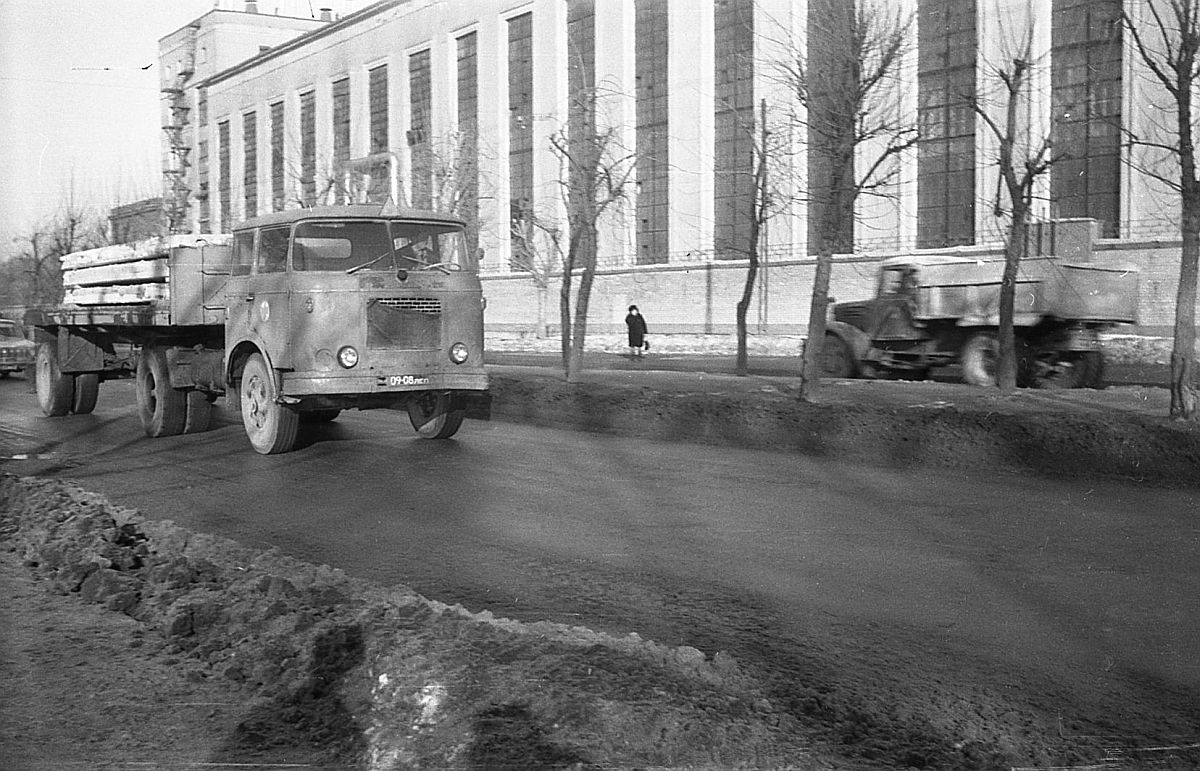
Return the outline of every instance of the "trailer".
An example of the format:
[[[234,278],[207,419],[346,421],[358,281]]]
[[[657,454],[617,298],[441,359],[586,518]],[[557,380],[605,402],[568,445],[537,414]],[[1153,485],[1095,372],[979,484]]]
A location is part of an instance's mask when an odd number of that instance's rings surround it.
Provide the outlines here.
[[[259,454],[283,453],[293,449],[301,423],[331,421],[346,409],[396,409],[406,411],[419,436],[432,439],[453,437],[466,416],[487,418],[489,401],[483,358],[483,298],[476,265],[466,246],[463,222],[439,213],[374,206],[343,206],[278,212],[246,221],[227,234],[179,235],[84,251],[63,257],[64,304],[41,314],[35,325],[42,340],[35,363],[39,407],[51,418],[92,412],[103,381],[135,376],[138,411],[146,435],[160,437],[207,430],[217,398],[239,412],[250,443]]]

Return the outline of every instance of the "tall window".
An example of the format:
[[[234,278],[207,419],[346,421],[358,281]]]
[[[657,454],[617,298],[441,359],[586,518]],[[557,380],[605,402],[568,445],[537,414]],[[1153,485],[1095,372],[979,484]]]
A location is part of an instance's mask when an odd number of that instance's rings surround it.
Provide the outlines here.
[[[571,0],[568,5],[567,48],[567,81],[570,98],[568,106],[568,128],[567,135],[571,143],[570,151],[578,160],[585,160],[588,155],[602,149],[596,146],[595,100],[595,0]],[[570,189],[574,195],[590,194],[589,188],[591,180],[576,165],[572,163]]]
[[[1090,217],[1100,221],[1104,237],[1117,237],[1120,217],[1121,124],[1122,120],[1122,0],[1054,0],[1052,27],[1052,99],[1055,122],[1055,148],[1066,154],[1051,167],[1051,196],[1058,218]]]
[[[271,167],[270,173],[271,185],[271,211],[279,211],[285,209],[284,139],[284,102],[278,101],[270,105]]]
[[[957,0],[919,0],[918,109],[919,127],[918,156],[918,247],[929,248],[973,243],[975,214],[975,117],[971,104],[975,87],[975,63],[977,55],[976,3]]]
[[[209,193],[210,179],[209,160],[209,142],[205,138],[198,141],[199,203],[198,227],[200,233],[211,233],[211,205]]]
[[[457,95],[458,151],[461,160],[462,176],[460,180],[461,193],[457,213],[468,223],[467,232],[468,245],[473,255],[478,245],[478,121],[478,58],[476,33],[469,33],[457,38]]]
[[[636,171],[638,182],[637,213],[637,264],[664,263],[668,261],[669,240],[668,53],[669,37],[667,0],[635,0],[635,26],[636,140],[637,150]]]
[[[301,193],[303,206],[314,206],[317,202],[316,163],[316,138],[315,91],[310,91],[300,94]]]
[[[381,65],[370,70],[368,74],[369,122],[370,135],[369,142],[369,153],[374,154],[388,151],[388,74],[386,65]]]
[[[432,208],[432,136],[431,112],[432,106],[431,75],[431,55],[429,49],[410,55],[409,60],[410,102],[410,125],[407,135],[411,158],[412,174],[412,204],[418,208]]]
[[[231,228],[231,169],[230,122],[226,120],[218,122],[218,157],[219,179],[219,221],[222,232],[229,232]]]
[[[527,13],[509,20],[508,24],[509,102],[509,127],[510,133],[509,164],[510,198],[510,225],[525,221],[532,215],[533,197],[533,105],[532,14]]]
[[[250,112],[243,115],[243,204],[244,218],[250,218],[258,215],[258,194],[257,181],[258,175],[257,152],[257,117],[255,112]]]
[[[333,153],[334,167],[337,173],[342,170],[342,164],[350,158],[351,117],[350,100],[350,83],[349,78],[343,78],[333,82],[332,87]]]
[[[754,132],[756,120],[753,86],[753,0],[717,0],[714,6],[715,41],[715,137],[714,158],[715,190],[715,227],[714,236],[715,256],[719,259],[746,259],[750,247],[751,229],[754,216],[755,182]]]

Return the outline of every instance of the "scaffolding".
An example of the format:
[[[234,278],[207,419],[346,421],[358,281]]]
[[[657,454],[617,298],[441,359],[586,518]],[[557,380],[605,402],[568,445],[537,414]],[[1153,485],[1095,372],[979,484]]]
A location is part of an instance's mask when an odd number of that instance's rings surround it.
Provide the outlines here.
[[[191,193],[190,179],[193,126],[191,118],[191,96],[187,86],[195,71],[197,41],[199,36],[199,23],[194,23],[187,28],[179,68],[163,86],[165,149],[163,164],[163,203],[170,233],[184,233],[189,231],[188,205]]]

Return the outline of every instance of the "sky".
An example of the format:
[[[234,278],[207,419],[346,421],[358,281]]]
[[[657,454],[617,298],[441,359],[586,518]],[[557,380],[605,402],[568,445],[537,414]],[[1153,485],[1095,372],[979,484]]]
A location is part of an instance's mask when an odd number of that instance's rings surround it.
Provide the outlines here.
[[[73,190],[76,201],[102,213],[115,203],[125,203],[161,194],[161,145],[158,40],[211,9],[214,0],[0,0],[0,258],[12,253],[40,222],[60,211]]]

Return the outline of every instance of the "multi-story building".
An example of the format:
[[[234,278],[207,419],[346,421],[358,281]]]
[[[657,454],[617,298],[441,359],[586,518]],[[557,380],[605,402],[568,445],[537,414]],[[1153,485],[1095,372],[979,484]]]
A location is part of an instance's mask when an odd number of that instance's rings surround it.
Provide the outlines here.
[[[162,40],[169,212],[176,229],[221,232],[246,217],[290,207],[371,199],[455,211],[467,220],[483,255],[491,324],[528,326],[535,303],[523,223],[562,229],[564,186],[571,181],[549,139],[587,121],[612,130],[614,155],[633,164],[629,198],[600,222],[601,275],[592,308],[598,325],[617,325],[631,301],[646,308],[657,329],[724,330],[731,326],[750,242],[756,190],[755,159],[764,133],[773,136],[768,174],[773,197],[791,202],[768,220],[760,247],[765,263],[756,302],[757,323],[778,332],[800,329],[807,314],[816,214],[830,202],[826,155],[821,153],[820,87],[797,98],[797,62],[809,77],[838,66],[853,0],[388,0],[350,2],[312,14],[309,2],[258,2],[216,9]],[[920,249],[995,250],[1003,237],[1006,207],[996,162],[998,141],[977,110],[998,90],[997,70],[1018,57],[1028,62],[1032,78],[1019,106],[1027,142],[1044,135],[1068,150],[1038,182],[1033,205],[1038,219],[1094,219],[1095,259],[1133,260],[1142,265],[1145,326],[1168,327],[1178,246],[1156,242],[1177,232],[1177,197],[1140,171],[1122,137],[1141,119],[1132,96],[1140,68],[1120,16],[1146,0],[868,0],[898,19],[912,19],[912,33],[874,107],[914,132],[914,143],[887,159],[882,185],[859,197],[830,245],[840,254],[832,293],[845,298],[869,292],[874,266],[883,255]],[[882,139],[860,144],[855,171],[865,174]],[[583,115],[578,95],[595,94]]]

